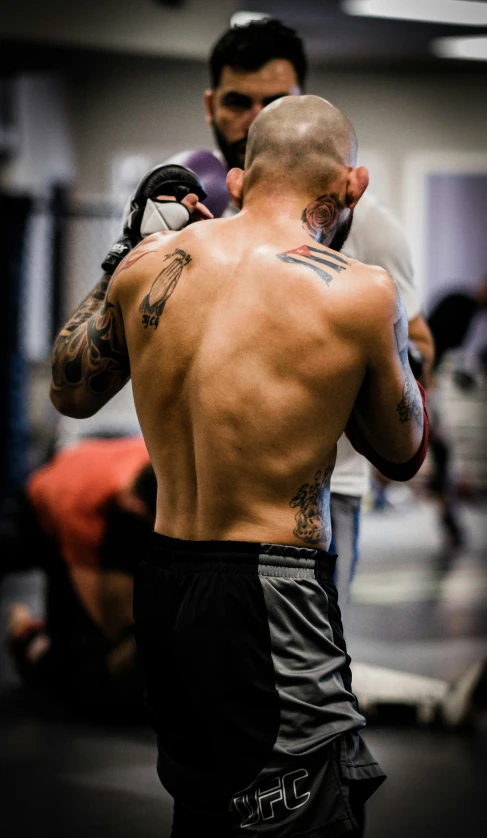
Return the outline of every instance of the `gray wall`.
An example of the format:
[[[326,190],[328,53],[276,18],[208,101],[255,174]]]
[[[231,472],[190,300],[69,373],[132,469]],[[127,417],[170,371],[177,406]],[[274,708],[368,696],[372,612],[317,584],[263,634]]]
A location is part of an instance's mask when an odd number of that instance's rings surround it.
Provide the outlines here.
[[[429,177],[428,214],[428,231],[429,243],[428,262],[429,298],[432,303],[444,295],[462,287],[466,290],[478,284],[478,279],[483,278],[487,283],[487,237],[485,233],[487,213],[487,173],[480,175],[466,174],[448,175],[436,174]]]
[[[70,84],[70,120],[78,170],[76,191],[80,196],[110,192],[111,163],[117,155],[141,153],[163,159],[166,155],[186,148],[211,147],[212,139],[204,121],[202,92],[208,85],[206,65],[202,62],[160,60],[156,61],[130,58],[125,61],[117,58],[101,72],[98,67]]]

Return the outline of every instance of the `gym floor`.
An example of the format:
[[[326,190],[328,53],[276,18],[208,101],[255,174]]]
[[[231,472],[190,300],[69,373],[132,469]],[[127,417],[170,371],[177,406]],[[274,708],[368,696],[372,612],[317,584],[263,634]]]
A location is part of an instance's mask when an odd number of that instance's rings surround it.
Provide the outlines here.
[[[460,509],[467,535],[465,546],[450,554],[443,553],[437,511],[431,501],[421,500],[406,487],[399,487],[392,497],[393,507],[381,512],[369,511],[363,516],[361,562],[354,582],[348,641],[353,660],[453,681],[487,652],[486,500],[464,503]],[[52,707],[33,708],[22,693],[3,648],[0,654],[0,756],[2,799],[0,826],[1,838],[25,838],[40,831],[51,838],[89,836],[93,838],[165,838],[170,834],[171,800],[156,777],[154,735],[143,721],[77,719]],[[410,709],[395,707],[372,713],[364,737],[389,777],[368,805],[366,838],[483,838],[487,833],[487,810],[484,803],[487,762],[487,717],[481,714],[474,727],[449,730],[419,722]],[[5,610],[9,602],[23,597],[38,613],[41,608],[41,583],[36,573],[25,577],[9,576],[3,585],[0,630],[4,638]]]

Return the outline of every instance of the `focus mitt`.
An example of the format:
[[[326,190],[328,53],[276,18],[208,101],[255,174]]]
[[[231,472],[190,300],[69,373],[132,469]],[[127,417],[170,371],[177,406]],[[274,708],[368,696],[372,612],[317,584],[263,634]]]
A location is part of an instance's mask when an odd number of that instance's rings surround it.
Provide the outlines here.
[[[182,165],[165,164],[156,166],[141,180],[131,198],[123,220],[123,234],[110,249],[102,264],[102,268],[107,274],[112,274],[126,255],[144,238],[156,232],[173,231],[181,230],[192,220],[190,211],[181,202],[188,194],[195,193],[201,202],[208,196],[201,181],[195,173]],[[159,195],[174,197],[176,200],[158,200]]]

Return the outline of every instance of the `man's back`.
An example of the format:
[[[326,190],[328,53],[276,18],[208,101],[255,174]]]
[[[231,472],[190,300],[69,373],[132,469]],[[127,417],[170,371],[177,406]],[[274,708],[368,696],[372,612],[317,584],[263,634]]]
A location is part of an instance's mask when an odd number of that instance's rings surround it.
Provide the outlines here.
[[[243,212],[235,218],[195,225],[176,235],[153,237],[137,250],[138,261],[116,277],[112,290],[120,301],[131,366],[134,396],[143,432],[158,479],[159,491],[156,531],[175,537],[193,539],[266,539],[296,544],[311,543],[326,547],[329,540],[328,489],[338,438],[345,427],[363,379],[365,364],[362,330],[353,324],[370,313],[371,293],[384,292],[384,279],[378,273],[313,242],[298,223],[267,220]],[[157,310],[170,293],[162,313]]]
[[[156,532],[179,539],[271,541],[297,545],[310,544],[326,549],[329,542],[329,484],[336,454],[336,443],[351,416],[363,440],[355,446],[387,463],[407,464],[419,450],[423,433],[423,406],[407,360],[407,319],[390,275],[349,260],[337,252],[346,239],[354,209],[369,180],[364,167],[355,168],[356,138],[347,118],[323,99],[306,97],[286,97],[266,107],[252,125],[249,137],[245,170],[231,169],[226,183],[241,212],[233,218],[199,223],[174,234],[150,236],[123,261],[106,291],[103,307],[79,330],[77,313],[62,332],[54,348],[51,396],[63,412],[80,417],[91,415],[132,377],[134,397],[141,427],[158,482]]]

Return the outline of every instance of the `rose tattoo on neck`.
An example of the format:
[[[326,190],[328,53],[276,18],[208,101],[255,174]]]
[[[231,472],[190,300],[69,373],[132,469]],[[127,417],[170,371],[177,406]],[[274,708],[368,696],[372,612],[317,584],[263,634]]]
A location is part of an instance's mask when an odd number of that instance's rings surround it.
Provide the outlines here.
[[[342,207],[338,197],[335,193],[322,195],[314,201],[308,204],[302,214],[301,219],[304,228],[308,234],[320,244],[325,244],[326,240],[335,234],[339,221]]]

